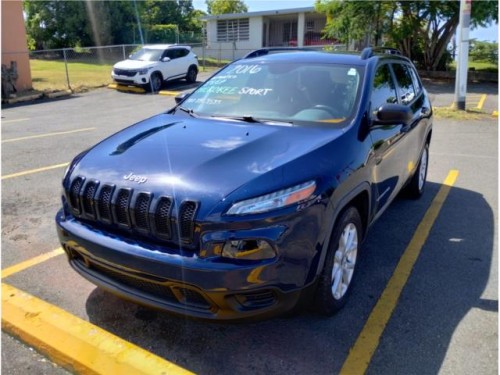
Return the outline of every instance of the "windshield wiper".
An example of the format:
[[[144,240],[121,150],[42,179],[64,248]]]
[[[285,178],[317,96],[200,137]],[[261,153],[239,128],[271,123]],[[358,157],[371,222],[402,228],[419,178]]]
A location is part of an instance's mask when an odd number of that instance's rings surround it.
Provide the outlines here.
[[[176,109],[182,110],[181,111],[186,113],[190,116],[196,118],[198,118],[198,116],[196,115],[192,109],[188,109],[181,106],[178,106]]]
[[[289,121],[276,120],[270,119],[258,119],[250,115],[245,115],[243,116],[211,116],[214,118],[227,119],[241,121],[249,123],[266,124],[280,124],[293,125],[293,122]]]

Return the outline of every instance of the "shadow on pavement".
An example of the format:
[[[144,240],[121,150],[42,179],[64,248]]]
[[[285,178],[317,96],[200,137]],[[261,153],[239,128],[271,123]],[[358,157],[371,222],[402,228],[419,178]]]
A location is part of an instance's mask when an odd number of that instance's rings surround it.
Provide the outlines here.
[[[424,196],[418,201],[397,199],[377,223],[373,226],[363,247],[362,259],[352,295],[344,309],[332,318],[325,318],[310,312],[301,312],[290,317],[283,317],[255,323],[229,324],[191,320],[148,309],[120,299],[97,288],[87,298],[86,309],[91,322],[172,362],[194,372],[208,374],[257,373],[338,373],[366,320],[386,285],[421,220],[441,185],[428,182]],[[418,260],[368,369],[368,373],[417,374],[433,374],[439,372],[452,337],[462,319],[473,307],[497,312],[498,302],[481,298],[489,277],[494,242],[494,218],[491,208],[479,193],[458,188],[452,188]],[[456,358],[461,362],[468,359]]]

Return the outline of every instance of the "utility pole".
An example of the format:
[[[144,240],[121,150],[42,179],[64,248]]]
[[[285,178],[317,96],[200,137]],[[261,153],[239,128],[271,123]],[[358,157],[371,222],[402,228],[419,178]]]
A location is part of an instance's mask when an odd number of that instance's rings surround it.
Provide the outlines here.
[[[466,109],[467,76],[468,68],[469,37],[469,29],[471,13],[471,4],[472,0],[460,0],[460,14],[457,37],[458,52],[457,63],[455,89],[455,104],[457,109],[462,110]]]

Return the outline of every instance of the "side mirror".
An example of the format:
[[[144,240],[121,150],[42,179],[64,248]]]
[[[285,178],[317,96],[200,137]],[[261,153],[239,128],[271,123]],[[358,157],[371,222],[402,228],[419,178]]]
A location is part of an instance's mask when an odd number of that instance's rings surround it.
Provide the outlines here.
[[[388,103],[381,106],[376,113],[376,117],[374,121],[373,120],[374,125],[393,125],[400,124],[409,125],[413,118],[413,114],[412,109],[406,106],[399,104],[394,104]]]
[[[162,62],[168,62],[172,60],[168,57],[164,57],[162,58],[161,59]]]
[[[176,104],[180,104],[181,103],[191,95],[191,93],[188,93],[184,92],[179,94],[175,97],[175,100]]]

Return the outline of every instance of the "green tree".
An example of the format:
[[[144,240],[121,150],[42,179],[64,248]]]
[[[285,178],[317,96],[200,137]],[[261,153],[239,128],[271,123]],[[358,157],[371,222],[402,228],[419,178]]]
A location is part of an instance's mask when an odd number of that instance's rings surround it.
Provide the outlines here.
[[[469,55],[471,60],[475,61],[488,62],[494,64],[498,64],[498,42],[490,42],[484,41],[472,40],[470,44],[470,50]]]
[[[317,0],[316,9],[328,16],[328,21],[324,32],[329,36],[336,37],[344,41],[363,39],[363,34],[372,45],[389,44],[397,47],[411,59],[418,62],[421,67],[427,70],[435,70],[442,68],[447,56],[447,48],[457,28],[459,20],[459,1],[430,1],[418,0],[398,1],[362,2],[346,0],[335,1],[331,0]],[[498,0],[485,0],[472,2],[471,21],[472,28],[480,26],[484,27],[494,22],[498,23]]]
[[[89,36],[86,27],[87,23],[85,5],[83,2],[62,1],[30,1],[28,0],[24,2],[24,11],[26,15],[26,27],[29,38],[32,42],[32,46],[36,49],[68,47],[84,41],[88,41]]]
[[[101,0],[97,1],[24,0],[24,10],[26,18],[26,26],[30,48],[35,49],[62,48],[78,46],[88,46],[131,43],[140,42],[139,33],[139,24],[136,17],[134,3],[128,0],[112,1]],[[201,24],[193,22],[193,16],[200,14],[193,9],[192,0],[147,0],[137,2],[140,20],[145,33],[158,25],[174,25],[180,31],[201,31]]]
[[[349,1],[342,0],[338,1],[316,1],[316,10],[327,15],[328,21],[324,31],[328,36],[333,37],[348,45],[352,41],[362,41],[366,44],[370,44],[377,46],[381,44],[383,35],[387,32],[389,25],[387,21],[390,16],[394,11],[394,6],[392,2],[372,1]]]
[[[208,14],[215,15],[222,14],[243,13],[248,12],[248,8],[245,3],[241,0],[206,0]]]

